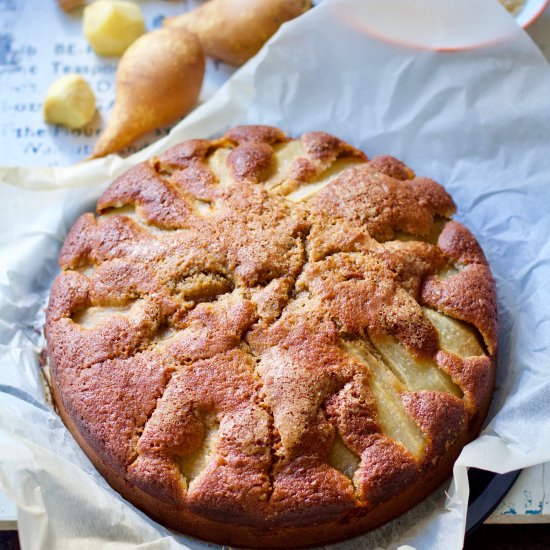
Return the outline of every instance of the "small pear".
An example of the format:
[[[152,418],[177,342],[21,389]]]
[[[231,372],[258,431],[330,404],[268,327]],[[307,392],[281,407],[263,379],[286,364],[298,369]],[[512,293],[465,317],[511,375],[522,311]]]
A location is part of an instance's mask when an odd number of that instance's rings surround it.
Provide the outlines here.
[[[311,0],[210,0],[197,8],[181,15],[165,19],[163,24],[168,27],[184,28],[196,34],[203,46],[206,55],[233,65],[241,65],[257,53],[263,45],[278,29],[282,24],[300,15],[311,7]]]
[[[189,112],[197,102],[202,84],[205,68],[205,59],[201,44],[195,36],[184,29],[164,28],[144,35],[132,44],[121,58],[117,72],[116,85],[116,98],[112,114],[107,126],[95,146],[92,158],[101,157],[119,150],[153,129],[175,122]]]

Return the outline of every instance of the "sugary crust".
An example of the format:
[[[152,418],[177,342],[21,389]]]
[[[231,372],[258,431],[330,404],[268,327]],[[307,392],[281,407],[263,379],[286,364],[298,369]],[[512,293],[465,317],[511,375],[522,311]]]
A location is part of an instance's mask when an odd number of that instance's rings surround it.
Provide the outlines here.
[[[494,282],[481,248],[466,227],[446,219],[455,211],[453,201],[438,183],[421,177],[389,155],[368,160],[363,153],[327,133],[311,132],[294,142],[276,128],[241,125],[215,141],[191,139],[118,177],[98,201],[98,216],[84,214],[71,229],[58,259],[63,270],[52,287],[46,327],[55,398],[65,423],[104,476],[124,496],[166,525],[215,542],[252,547],[300,547],[343,539],[380,525],[416,504],[445,479],[461,447],[479,431],[492,393],[496,344],[496,303]],[[486,344],[487,354],[476,344],[478,331]]]
[[[370,163],[364,163],[345,171],[328,186],[323,189],[310,200],[308,205],[314,215],[344,220],[349,224],[362,226],[375,240],[384,241],[393,239],[397,230],[421,237],[429,234],[435,215],[450,216],[454,211],[454,204],[443,188],[434,182],[426,179],[396,180],[378,170]]]

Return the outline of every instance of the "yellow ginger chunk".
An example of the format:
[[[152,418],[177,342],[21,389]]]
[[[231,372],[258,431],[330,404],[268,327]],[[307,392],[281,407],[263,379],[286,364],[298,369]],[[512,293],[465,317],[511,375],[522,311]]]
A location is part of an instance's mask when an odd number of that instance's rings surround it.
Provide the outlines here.
[[[46,122],[62,125],[72,129],[80,128],[91,122],[94,116],[96,108],[96,100],[94,94],[87,81],[79,75],[71,74],[62,77],[53,83],[46,95],[43,108],[43,115]]]
[[[120,56],[138,38],[145,33],[145,24],[143,15],[139,6],[132,2],[120,0],[99,0],[85,7],[83,17],[83,30],[85,36],[96,53],[103,56]]]

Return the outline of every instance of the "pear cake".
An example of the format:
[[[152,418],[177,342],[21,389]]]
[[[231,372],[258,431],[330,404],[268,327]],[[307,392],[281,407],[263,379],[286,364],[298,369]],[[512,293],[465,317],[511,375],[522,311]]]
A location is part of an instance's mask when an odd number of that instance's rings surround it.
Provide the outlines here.
[[[58,257],[62,271],[51,289],[46,328],[55,402],[66,425],[102,475],[124,497],[163,524],[187,534],[218,543],[251,548],[293,548],[327,543],[360,534],[398,516],[423,499],[448,477],[460,449],[480,431],[493,390],[497,333],[496,286],[483,252],[469,229],[451,219],[456,207],[444,188],[389,156],[366,157],[364,153],[326,133],[312,132],[291,140],[276,127],[240,125],[216,140],[189,140],[133,168],[114,181],[97,202],[97,215],[85,213],[73,225]]]

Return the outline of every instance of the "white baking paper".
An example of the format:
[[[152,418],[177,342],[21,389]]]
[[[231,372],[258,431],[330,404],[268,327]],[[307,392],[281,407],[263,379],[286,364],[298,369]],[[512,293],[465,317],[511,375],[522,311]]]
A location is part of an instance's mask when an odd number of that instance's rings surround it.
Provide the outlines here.
[[[483,436],[465,448],[454,468],[454,479],[412,511],[366,536],[330,547],[336,549],[409,548],[458,550],[462,545],[468,489],[465,467],[472,465],[501,473],[550,460],[550,128],[550,67],[528,37],[494,0],[368,0],[328,0],[282,29],[255,58],[233,76],[218,93],[179,124],[168,138],[125,160],[113,157],[63,169],[0,168],[0,443],[0,489],[17,503],[22,549],[130,549],[207,548],[206,544],[166,530],[125,501],[99,476],[45,400],[37,354],[44,342],[41,333],[48,290],[57,272],[56,256],[66,233],[80,212],[91,208],[111,179],[137,162],[185,138],[215,136],[234,124],[261,123],[277,125],[293,135],[320,128],[346,139],[369,154],[388,153],[402,159],[419,174],[435,178],[446,186],[458,204],[458,217],[479,237],[497,279],[500,313],[500,342],[497,386]]]

